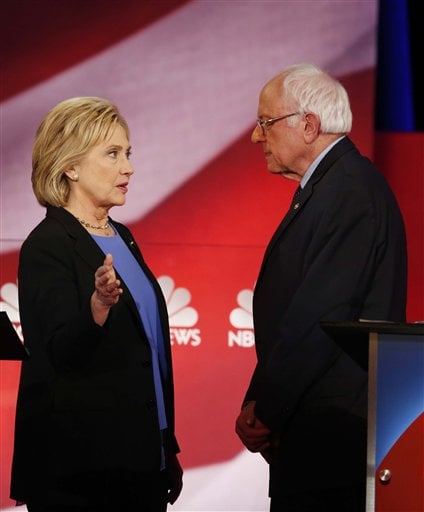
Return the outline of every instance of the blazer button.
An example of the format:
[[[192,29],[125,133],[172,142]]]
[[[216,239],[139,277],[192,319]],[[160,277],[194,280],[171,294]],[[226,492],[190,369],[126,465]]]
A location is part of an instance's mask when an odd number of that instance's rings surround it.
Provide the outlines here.
[[[151,399],[147,401],[146,404],[147,409],[150,410],[154,409],[156,406],[156,401],[152,399]]]
[[[144,360],[142,363],[142,367],[146,368],[151,366],[151,361],[149,360]]]

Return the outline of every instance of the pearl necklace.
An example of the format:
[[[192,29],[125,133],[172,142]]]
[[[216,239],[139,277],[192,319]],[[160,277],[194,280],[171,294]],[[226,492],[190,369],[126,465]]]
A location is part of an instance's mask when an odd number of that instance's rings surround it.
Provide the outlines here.
[[[107,222],[103,225],[100,225],[96,226],[89,223],[77,217],[76,218],[84,227],[97,230],[107,230],[110,226],[110,225],[107,220]]]

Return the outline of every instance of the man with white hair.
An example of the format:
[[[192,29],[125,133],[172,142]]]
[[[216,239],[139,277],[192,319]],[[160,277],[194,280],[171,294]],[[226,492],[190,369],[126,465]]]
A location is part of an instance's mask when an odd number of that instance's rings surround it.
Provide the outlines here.
[[[253,309],[257,362],[236,423],[236,433],[251,452],[260,452],[270,464],[271,512],[363,512],[365,508],[367,415],[367,373],[320,328],[320,321],[365,319],[405,321],[407,256],[404,225],[397,202],[385,179],[371,162],[361,154],[347,135],[351,128],[352,116],[347,93],[340,83],[312,64],[304,63],[288,67],[266,84],[260,93],[257,125],[252,134],[252,142],[262,145],[269,172],[299,182],[293,202],[267,247],[254,292]]]

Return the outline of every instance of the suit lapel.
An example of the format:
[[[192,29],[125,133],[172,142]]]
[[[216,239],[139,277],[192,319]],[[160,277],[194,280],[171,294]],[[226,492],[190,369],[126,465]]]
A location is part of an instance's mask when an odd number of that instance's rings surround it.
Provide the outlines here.
[[[47,207],[47,215],[56,219],[64,226],[69,236],[75,240],[75,250],[79,257],[87,263],[91,267],[93,276],[93,290],[94,288],[94,274],[98,267],[102,265],[105,257],[102,251],[86,230],[80,224],[73,215],[62,208]],[[119,274],[117,272],[117,278],[120,279],[123,292],[121,299],[125,302],[135,316],[140,320],[139,314],[135,303],[129,290]],[[135,242],[129,238],[127,234],[117,227],[118,231],[140,264],[140,256],[139,258],[130,244]]]
[[[325,156],[319,164],[299,196],[298,200],[292,204],[271,239],[266,249],[258,278],[259,279],[262,274],[269,256],[279,239],[290,224],[300,213],[307,203],[313,194],[314,189],[327,172],[341,156],[350,150],[354,150],[355,147],[348,137],[345,137],[334,146]]]
[[[292,203],[289,209],[281,222],[274,233],[270,241],[266,250],[264,258],[264,263],[269,253],[270,253],[276,242],[283,232],[292,221],[298,214],[300,212],[305,201],[304,195],[306,191],[303,189],[295,203]]]
[[[295,202],[291,204],[290,208],[286,214],[278,227],[274,233],[266,249],[260,271],[259,276],[261,275],[267,260],[275,245],[284,232],[290,224],[300,212],[312,193],[312,189],[307,186],[300,194],[298,198]]]
[[[101,265],[104,259],[104,254],[97,245],[85,229],[83,228],[75,217],[63,208],[49,207],[48,205],[47,210],[47,216],[56,219],[63,226],[70,237],[75,240],[75,249],[80,258],[84,260],[93,270],[93,280],[95,270]]]

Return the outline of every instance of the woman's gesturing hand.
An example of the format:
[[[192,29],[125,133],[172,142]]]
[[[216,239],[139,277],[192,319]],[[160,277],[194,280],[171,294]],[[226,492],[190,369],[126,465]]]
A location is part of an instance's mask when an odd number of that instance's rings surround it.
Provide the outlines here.
[[[103,325],[105,322],[109,313],[110,308],[119,301],[120,296],[123,292],[120,281],[116,277],[115,271],[113,267],[113,258],[111,254],[107,254],[104,260],[103,265],[98,268],[95,273],[95,289],[91,298],[91,307],[94,321],[99,325]]]

